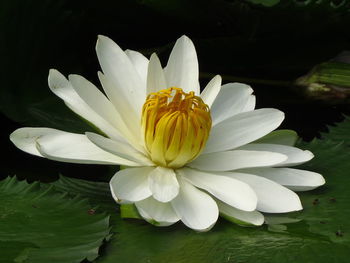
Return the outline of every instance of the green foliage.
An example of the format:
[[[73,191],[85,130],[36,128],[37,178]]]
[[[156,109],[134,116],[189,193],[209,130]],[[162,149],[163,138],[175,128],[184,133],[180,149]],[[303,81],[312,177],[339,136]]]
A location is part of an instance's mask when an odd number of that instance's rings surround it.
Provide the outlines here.
[[[62,193],[55,191],[53,186],[41,186],[38,182],[30,184],[24,181],[19,181],[14,177],[0,181],[0,198],[1,202],[0,209],[0,262],[33,263],[39,263],[56,262],[69,263],[80,262],[84,259],[93,260],[98,256],[99,249],[104,239],[110,236],[109,221],[109,216],[103,213],[96,213],[86,199],[76,196],[73,198],[69,198],[66,193]]]

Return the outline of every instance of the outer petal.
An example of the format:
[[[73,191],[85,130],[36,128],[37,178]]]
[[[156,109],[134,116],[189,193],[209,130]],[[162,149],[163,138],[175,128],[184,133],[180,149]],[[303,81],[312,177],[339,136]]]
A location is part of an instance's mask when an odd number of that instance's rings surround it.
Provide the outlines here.
[[[186,92],[194,91],[196,95],[199,95],[200,93],[198,82],[199,73],[197,56],[195,48],[191,40],[187,36],[183,36],[177,40],[173,48],[168,61],[165,71],[166,80],[169,87],[177,87],[181,88]]]
[[[113,105],[97,87],[83,77],[78,75],[70,75],[69,79],[74,89],[87,105],[92,109],[100,116],[111,124],[118,130],[123,137],[128,139],[129,141],[134,142],[139,138],[139,134],[131,134],[130,130],[126,125],[120,114]]]
[[[211,79],[211,80],[204,89],[202,93],[201,92],[201,97],[206,104],[210,107],[211,107],[221,88],[222,79],[220,75],[216,75],[215,77]]]
[[[97,134],[89,132],[85,133],[85,134],[89,140],[100,148],[110,153],[121,157],[126,159],[141,164],[139,165],[150,166],[154,166],[154,163],[147,158],[144,154],[138,151],[126,142],[122,141],[113,140]]]
[[[135,203],[136,206],[140,214],[144,219],[153,224],[159,226],[168,226],[173,224],[180,220],[180,218],[175,212],[172,207],[170,203],[163,203],[156,200],[152,197],[143,200]]]
[[[128,50],[125,50],[126,55],[127,55],[138,73],[141,79],[144,86],[146,85],[147,77],[148,64],[149,62],[147,58],[142,54],[139,52],[132,50]]]
[[[249,169],[244,169],[239,172],[245,173],[252,174],[266,178],[284,186],[294,191],[306,191],[314,189],[324,184],[325,184],[325,179],[319,174],[314,172],[303,170],[288,168],[253,168]]]
[[[257,199],[256,195],[252,189],[245,183],[235,179],[224,176],[197,170],[186,168],[182,168],[184,169],[178,170],[179,174],[186,178],[189,182],[197,187],[205,190],[217,198],[231,206],[233,206],[239,209],[247,211],[251,211],[255,210],[257,203]]]
[[[89,140],[85,135],[69,133],[65,132],[61,132],[57,133],[46,134],[39,137],[36,141],[36,146],[41,155],[49,159],[64,162],[74,163],[91,164],[115,164],[131,166],[141,166],[137,163],[123,158],[105,151],[98,147]]]
[[[178,195],[179,191],[179,185],[174,170],[162,167],[158,167],[152,171],[149,176],[149,187],[155,199],[161,202],[168,202],[175,198]]]
[[[292,130],[289,130],[284,129],[280,130],[277,130],[270,133],[254,142],[254,143],[258,143],[277,144],[290,146],[294,146],[298,138],[298,136],[296,132]]]
[[[251,142],[260,138],[267,134],[278,127],[284,119],[284,113],[275,109],[260,109],[248,112],[241,113],[229,118],[213,127],[205,149],[203,153],[218,152],[236,148]]]
[[[61,98],[70,109],[82,117],[92,123],[107,135],[112,138],[121,138],[119,131],[110,123],[91,108],[77,93],[73,88],[70,82],[59,72],[57,70],[51,69],[49,73],[48,81],[50,89],[56,95]]]
[[[96,47],[96,51],[102,69],[106,76],[111,79],[112,83],[115,85],[115,89],[104,88],[108,97],[110,98],[113,103],[118,96],[124,98],[129,105],[131,111],[132,110],[137,114],[141,112],[141,108],[144,102],[146,94],[145,88],[139,75],[129,58],[121,48],[114,42],[110,38],[99,35]]]
[[[246,104],[241,111],[242,112],[253,111],[255,108],[256,103],[256,99],[255,95],[251,95],[248,100]]]
[[[304,163],[312,159],[314,156],[310,151],[306,150],[302,150],[298,148],[289,146],[274,144],[262,144],[258,143],[260,144],[248,144],[244,146],[243,146],[239,148],[244,150],[261,151],[267,151],[279,153],[286,155],[288,159],[274,166],[284,166],[289,165],[287,166],[298,165]]]
[[[260,212],[256,211],[250,211],[250,212],[237,209],[225,203],[218,200],[217,199],[217,204],[219,208],[220,214],[220,215],[228,220],[244,226],[251,225],[261,226],[264,222],[264,217]]]
[[[122,201],[126,201],[135,202],[145,199],[151,196],[152,194],[148,184],[148,175],[155,169],[152,167],[143,167],[139,168],[129,168],[118,171],[112,178],[110,182],[110,186],[113,198],[118,202]]]
[[[202,170],[209,171],[227,171],[245,168],[254,167],[263,167],[275,165],[287,160],[287,156],[283,154],[265,151],[257,151],[235,150],[233,151],[229,151],[203,154],[198,157],[192,162],[188,164],[188,166]]]
[[[22,150],[35,155],[58,161],[74,163],[108,164],[119,164],[131,166],[140,166],[137,163],[106,152],[89,141],[85,135],[70,133],[54,129],[46,128],[21,128],[11,134],[10,138],[16,146]]]
[[[182,222],[187,226],[195,230],[201,231],[205,231],[210,229],[214,225],[218,218],[219,214],[218,208],[216,202],[207,194],[203,192],[196,188],[186,181],[182,179],[179,180],[180,186],[180,191],[178,195],[175,199],[171,201],[172,206],[177,215],[180,217]]]
[[[151,56],[148,69],[147,78],[147,95],[151,93],[160,91],[160,90],[168,88],[165,78],[162,66],[158,57],[154,52]]]
[[[228,174],[230,177],[244,182],[248,184],[255,192],[258,198],[257,210],[262,212],[271,213],[282,213],[296,211],[301,210],[302,206],[299,198],[297,194],[290,190],[272,181],[265,178],[249,174],[237,173]]]
[[[245,84],[239,83],[229,83],[222,86],[220,91],[213,103],[211,107],[211,113],[213,124],[213,126],[237,114],[242,112],[245,108],[253,91],[251,87]]]

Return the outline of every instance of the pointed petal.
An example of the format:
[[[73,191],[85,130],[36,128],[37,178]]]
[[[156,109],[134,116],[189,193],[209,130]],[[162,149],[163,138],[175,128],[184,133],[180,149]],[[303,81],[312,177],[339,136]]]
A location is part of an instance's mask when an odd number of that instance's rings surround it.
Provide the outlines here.
[[[160,202],[164,202],[162,203],[168,202],[175,198],[178,195],[179,191],[179,186],[178,182],[176,178],[175,172],[171,169],[166,168],[162,167],[158,167],[153,170],[149,176],[149,187],[152,193],[153,193],[153,197]]]
[[[51,69],[49,73],[48,82],[50,88],[53,93],[62,99],[69,108],[77,114],[91,123],[92,123],[108,136],[112,138],[121,138],[119,131],[110,123],[91,108],[77,93],[73,88],[70,82],[59,72],[57,70]]]
[[[150,166],[154,166],[153,162],[148,159],[144,154],[138,151],[126,142],[122,141],[113,140],[97,134],[89,132],[84,133],[90,141],[100,148],[110,153],[121,157],[126,159],[141,164],[139,165]]]
[[[149,197],[152,195],[148,185],[148,177],[150,173],[154,170],[154,167],[141,167],[139,168],[129,168],[118,171],[112,178],[110,182],[110,186],[113,198],[118,202],[122,201],[126,201],[133,202],[140,201]]]
[[[204,153],[217,152],[236,148],[251,142],[260,138],[277,128],[280,125],[284,118],[284,113],[275,109],[261,109],[248,112],[241,113],[229,118],[213,127],[205,149],[204,148]]]
[[[219,92],[221,88],[222,79],[220,75],[216,75],[215,77],[211,79],[211,80],[204,89],[200,96],[201,96],[202,100],[210,107],[211,107]]]
[[[284,161],[278,164],[274,165],[279,167],[289,165],[287,166],[298,165],[304,163],[312,159],[314,156],[310,151],[306,150],[302,150],[298,148],[289,146],[274,144],[260,144],[253,143],[255,144],[248,144],[241,147],[239,148],[244,150],[261,151],[267,151],[284,154],[288,157],[287,160]]]
[[[147,80],[147,95],[151,93],[157,92],[164,89],[168,88],[165,78],[162,66],[158,57],[154,52],[151,56],[148,69]]]
[[[194,46],[191,40],[187,36],[183,36],[177,40],[173,48],[168,61],[167,65],[165,69],[165,74],[168,86],[182,88],[186,92],[194,91],[196,95],[199,95],[200,93],[198,82],[199,74],[198,67],[198,63],[196,51]]]
[[[113,41],[107,37],[99,35],[96,47],[97,56],[104,74],[111,80],[114,85],[115,89],[105,89],[107,95],[115,105],[114,100],[119,96],[126,100],[125,103],[128,103],[131,110],[132,110],[137,114],[141,113],[141,109],[146,97],[146,87],[142,85],[142,81],[138,73],[129,58],[121,48]]]
[[[49,131],[47,129],[43,130],[40,128],[34,132],[36,146],[41,155],[49,159],[63,162],[89,164],[117,164],[131,166],[139,166],[139,164],[112,154],[101,149],[94,144],[84,135],[65,132],[53,129]],[[42,131],[43,132],[39,137],[38,133]]]
[[[250,225],[261,226],[264,222],[264,217],[260,212],[256,211],[245,211],[237,209],[225,203],[218,200],[217,199],[217,204],[219,208],[220,214],[223,217],[228,220],[237,224],[245,226]]]
[[[209,171],[227,171],[245,168],[254,167],[259,167],[270,166],[275,165],[281,163],[287,159],[286,155],[278,153],[265,151],[255,151],[237,150],[229,151],[203,154],[198,157],[193,161],[187,165],[190,167],[195,168],[202,170]]]
[[[138,73],[141,79],[144,86],[146,86],[147,76],[148,65],[149,61],[148,60],[144,55],[139,52],[132,50],[128,50],[130,49],[126,50],[125,51],[126,55],[128,56],[134,67]]]
[[[274,131],[259,139],[254,142],[254,143],[258,143],[277,144],[290,146],[294,146],[298,138],[298,136],[296,132],[292,130],[281,129],[283,130],[278,130]]]
[[[314,172],[304,170],[288,168],[253,168],[249,169],[244,169],[239,172],[245,173],[252,174],[263,177],[282,185],[294,191],[306,191],[314,189],[324,184],[325,184],[325,180],[322,175]]]
[[[179,221],[180,217],[176,214],[172,207],[170,203],[166,203],[160,202],[151,197],[148,198],[143,200],[135,203],[136,206],[140,214],[144,219],[153,224],[159,226],[168,226],[173,224]]]
[[[246,106],[251,95],[253,91],[251,87],[245,84],[239,83],[230,83],[222,86],[211,107],[211,114],[213,122],[213,126],[237,114],[242,112],[242,111]]]
[[[283,213],[287,212],[298,211],[302,209],[302,206],[299,198],[297,194],[290,190],[268,179],[250,174],[236,173],[230,173],[229,177],[239,180],[248,184],[255,192],[258,198],[257,208],[256,210],[267,213]]]
[[[239,209],[247,211],[251,211],[255,210],[257,203],[257,199],[256,195],[252,189],[245,183],[235,179],[221,175],[217,175],[212,173],[205,172],[187,168],[182,169],[177,171],[192,184],[197,187],[205,190],[217,198],[231,206],[233,206]]]
[[[171,201],[172,206],[174,210],[184,224],[190,228],[200,231],[205,231],[210,229],[216,222],[218,218],[219,214],[218,208],[216,203],[209,195],[198,189],[193,186],[185,180],[179,178],[180,190],[178,195],[175,199]]]
[[[41,157],[43,157],[36,147],[36,141],[42,136],[49,134],[59,134],[62,132],[61,131],[49,128],[31,128],[27,127],[25,128],[21,128],[16,130],[12,133],[10,135],[10,139],[15,146],[21,150],[27,153]]]

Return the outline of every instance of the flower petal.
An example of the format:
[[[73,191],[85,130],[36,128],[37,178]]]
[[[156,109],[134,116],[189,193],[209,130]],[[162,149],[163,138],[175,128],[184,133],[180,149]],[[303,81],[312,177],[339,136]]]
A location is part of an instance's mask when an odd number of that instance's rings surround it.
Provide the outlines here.
[[[202,170],[209,171],[227,171],[245,168],[254,167],[259,167],[270,166],[275,165],[287,160],[287,156],[283,154],[273,152],[263,151],[235,150],[233,151],[229,151],[203,154],[198,157],[193,161],[187,165],[190,167],[195,168]]]
[[[113,41],[107,37],[99,35],[96,47],[97,56],[104,74],[111,80],[114,85],[114,89],[110,89],[109,87],[104,87],[106,93],[115,106],[116,97],[121,97],[127,101],[124,102],[129,104],[130,110],[134,111],[136,114],[140,114],[142,106],[146,97],[146,93],[145,86],[143,86],[142,81],[138,73],[129,58],[121,48]]]
[[[128,50],[125,50],[126,55],[128,56],[134,67],[138,73],[141,79],[144,86],[146,86],[147,76],[148,65],[149,61],[144,55],[139,52],[132,50],[126,49]]]
[[[250,174],[238,173],[231,173],[228,175],[232,178],[239,180],[248,184],[255,192],[258,198],[257,209],[259,211],[269,213],[282,213],[296,211],[301,210],[302,206],[299,198],[297,194],[290,190],[268,179]]]
[[[48,131],[47,129],[37,128],[38,130],[34,132],[34,135],[37,149],[43,157],[57,161],[73,163],[92,164],[117,164],[131,166],[139,166],[139,164],[112,154],[101,149],[91,142],[85,135],[72,133],[51,129]],[[43,133],[38,137],[39,132]],[[28,136],[33,135],[29,132]]]
[[[148,159],[144,154],[138,151],[126,142],[122,141],[113,140],[97,134],[89,132],[84,133],[90,141],[100,148],[110,153],[121,157],[126,159],[141,164],[139,165],[150,166],[154,166],[153,162]]]
[[[71,84],[61,73],[54,69],[50,69],[48,80],[49,87],[54,94],[61,98],[70,109],[83,118],[92,123],[108,136],[112,138],[121,138],[119,131],[110,123],[92,109],[77,93],[73,88]]]
[[[241,112],[244,112],[253,111],[255,108],[256,103],[256,99],[255,95],[250,95],[250,96],[246,104],[242,109]]]
[[[196,170],[187,168],[179,169],[178,173],[188,180],[192,184],[197,187],[205,190],[217,198],[231,206],[233,206],[239,209],[247,211],[251,211],[255,210],[257,203],[257,199],[256,195],[252,189],[245,183],[240,181],[223,175],[224,173],[218,175],[216,174]]]
[[[277,128],[280,125],[284,118],[284,113],[275,109],[261,109],[252,111],[241,113],[229,118],[213,127],[205,149],[204,148],[204,153],[217,152],[236,148],[251,142],[260,138]]]
[[[254,142],[254,143],[258,143],[277,144],[290,146],[294,146],[298,138],[298,136],[296,132],[292,130],[282,129],[283,130],[278,130],[274,131],[259,139]]]
[[[253,91],[251,87],[245,84],[239,83],[229,83],[222,86],[211,107],[211,113],[213,124],[213,126],[235,115],[242,112],[242,111],[246,106]]]
[[[218,200],[217,199],[217,204],[219,208],[220,214],[222,217],[228,220],[237,224],[245,226],[250,225],[261,226],[264,222],[264,217],[260,212],[256,211],[245,211],[237,209],[225,203]]]
[[[157,55],[154,52],[151,56],[148,69],[147,78],[147,95],[151,93],[157,92],[159,91],[167,88],[167,84],[165,79],[164,72],[159,59]]]
[[[203,101],[210,107],[211,107],[213,103],[221,88],[222,79],[220,75],[216,75],[215,77],[211,79],[200,95]]]
[[[216,202],[207,194],[200,190],[196,188],[186,181],[180,178],[179,177],[180,190],[179,194],[175,199],[171,201],[172,206],[177,215],[180,217],[182,222],[187,226],[195,230],[202,231],[206,231],[210,229],[216,222],[218,218],[219,214],[218,208]]]
[[[157,167],[150,173],[149,178],[149,187],[152,193],[153,193],[153,197],[160,202],[164,202],[162,203],[168,202],[172,200],[178,195],[179,191],[179,185],[174,170],[167,168],[161,167]]]
[[[325,184],[325,180],[322,175],[314,172],[304,170],[288,168],[253,168],[249,169],[244,169],[239,172],[245,173],[252,174],[266,178],[284,186],[294,191],[306,191],[314,189],[324,184]]]
[[[160,202],[151,197],[148,198],[135,203],[136,208],[137,207],[138,211],[143,218],[149,222],[155,225],[160,226],[168,226],[173,224],[179,221],[180,217],[176,214],[172,207],[170,203],[166,203]]]
[[[288,157],[285,161],[273,166],[284,166],[289,165],[287,166],[298,165],[304,163],[312,159],[314,156],[310,151],[306,150],[302,150],[298,148],[289,146],[274,144],[258,144],[254,143],[252,144],[248,144],[241,147],[239,148],[243,150],[262,151],[267,151],[284,154]]]
[[[125,201],[134,202],[142,200],[151,197],[152,193],[149,188],[148,181],[148,177],[150,173],[154,170],[154,167],[141,167],[139,168],[129,168],[118,171],[112,178],[110,182],[110,186],[113,198],[118,202]]]
[[[198,81],[199,73],[197,56],[195,48],[191,40],[187,36],[183,36],[177,40],[171,52],[165,71],[166,80],[169,87],[175,87],[182,88],[186,92],[194,91],[196,95],[199,95],[200,93]]]

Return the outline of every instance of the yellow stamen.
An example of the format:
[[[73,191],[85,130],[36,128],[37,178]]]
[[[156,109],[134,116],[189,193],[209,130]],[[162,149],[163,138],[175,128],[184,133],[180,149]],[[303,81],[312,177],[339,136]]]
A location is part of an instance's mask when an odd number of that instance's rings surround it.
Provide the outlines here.
[[[178,168],[183,166],[197,157],[203,149],[205,145],[209,135],[212,123],[209,108],[200,97],[194,95],[194,92],[186,93],[180,88],[172,87],[158,92],[149,94],[143,106],[142,113],[142,126],[146,148],[153,162],[161,166],[173,168]]]

